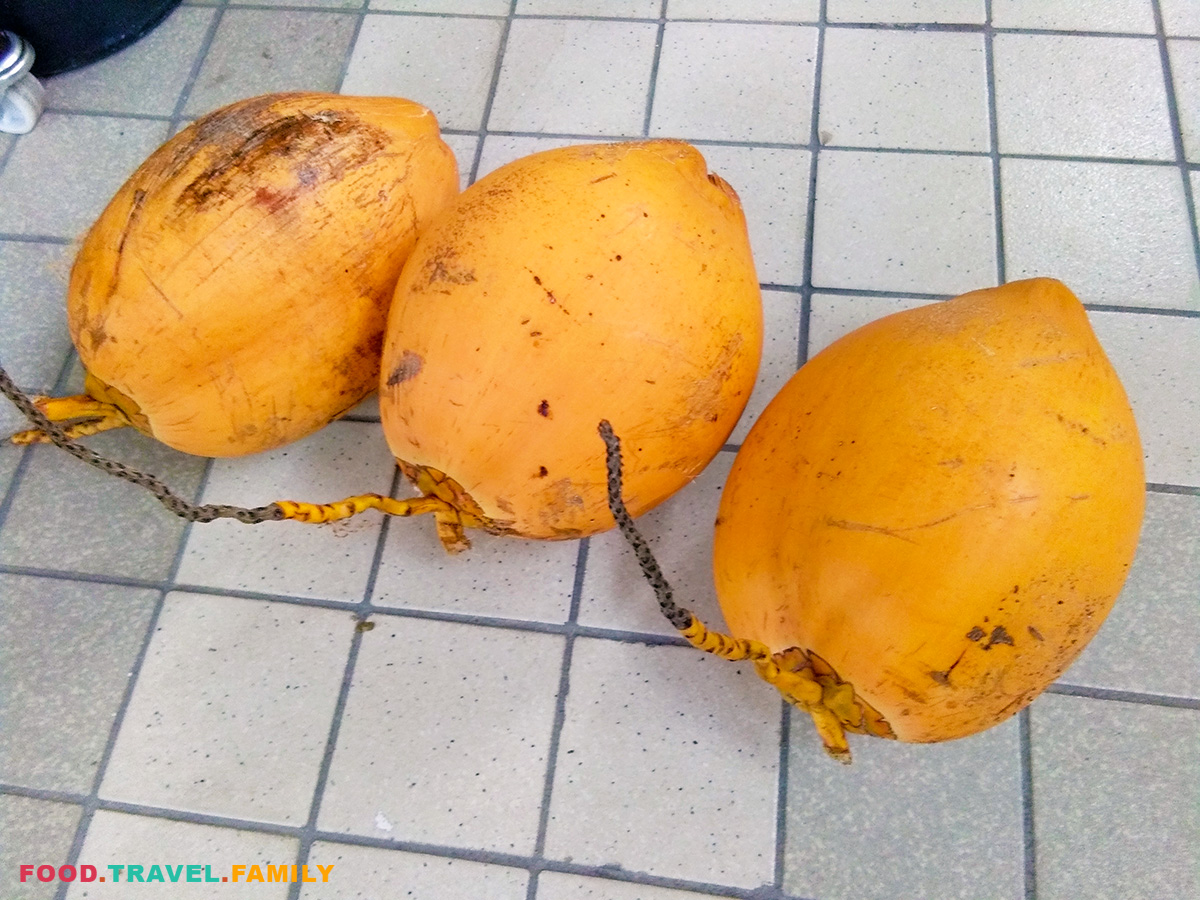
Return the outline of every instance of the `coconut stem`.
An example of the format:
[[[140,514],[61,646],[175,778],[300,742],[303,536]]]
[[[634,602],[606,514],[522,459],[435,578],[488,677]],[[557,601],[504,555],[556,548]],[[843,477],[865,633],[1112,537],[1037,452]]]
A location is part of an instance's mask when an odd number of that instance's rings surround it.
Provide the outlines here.
[[[123,411],[111,404],[94,398],[86,393],[62,398],[39,396],[29,398],[34,406],[50,421],[58,425],[63,435],[71,440],[130,425],[130,421]],[[53,443],[51,436],[40,427],[14,433],[10,438],[11,442],[21,446],[37,443]]]
[[[675,603],[670,585],[657,562],[648,543],[638,530],[622,498],[622,465],[620,441],[607,420],[602,420],[597,428],[606,448],[608,503],[617,526],[632,549],[647,580],[653,588],[662,613],[689,643],[698,649],[732,661],[751,660],[761,678],[779,690],[785,699],[810,714],[827,753],[840,762],[850,764],[851,757],[843,726],[836,714],[825,704],[821,685],[805,672],[787,671],[779,665],[768,646],[759,641],[712,631],[689,610]]]

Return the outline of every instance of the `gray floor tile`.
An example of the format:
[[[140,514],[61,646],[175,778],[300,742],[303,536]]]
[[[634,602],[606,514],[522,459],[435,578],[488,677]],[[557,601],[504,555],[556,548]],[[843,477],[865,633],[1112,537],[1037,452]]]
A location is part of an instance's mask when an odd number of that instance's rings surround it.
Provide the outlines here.
[[[840,151],[823,153],[818,160],[813,249],[813,286],[890,291],[916,291],[954,294],[996,283],[995,228],[991,164],[985,157]]]
[[[449,556],[439,542],[431,520],[394,520],[390,525],[371,600],[375,606],[445,611],[463,614],[560,623],[566,621],[569,612],[579,548],[578,541],[536,541],[471,532],[472,547],[461,554]]]
[[[994,27],[1061,30],[1104,31],[1154,34],[1155,28],[1153,5],[1145,0],[1108,0],[1101,4],[1082,3],[1077,0],[992,0],[992,23]]]
[[[422,13],[441,13],[465,15],[477,15],[506,16],[510,10],[512,0],[369,0],[369,8],[374,11],[388,11]]]
[[[384,849],[351,846],[326,842],[315,842],[309,856],[310,868],[315,865],[334,866],[327,884],[305,884],[301,891],[299,900],[359,900],[365,898],[402,896],[408,900],[438,900],[456,898],[475,900],[526,900],[529,874],[526,870],[471,861]]]
[[[812,156],[807,150],[705,144],[700,147],[711,171],[725,179],[738,193],[745,214],[759,280],[763,283],[798,286],[803,283],[805,235],[807,226],[808,191]]]
[[[1137,557],[1125,587],[1103,627],[1074,664],[1058,679],[1062,683],[1200,699],[1200,560],[1200,544],[1194,538],[1200,534],[1200,497],[1150,493]]]
[[[142,647],[158,594],[154,591],[112,585],[83,583],[16,575],[0,575],[0,620],[6,624],[0,637],[0,684],[4,685],[4,728],[0,735],[0,781],[44,789],[85,793],[91,790],[134,664]]]
[[[159,895],[180,900],[212,900],[213,896],[231,895],[259,900],[285,900],[290,884],[279,881],[267,883],[265,870],[263,883],[247,883],[239,872],[237,888],[217,887],[211,882],[226,879],[233,883],[235,866],[261,865],[288,866],[287,876],[291,875],[290,867],[296,863],[298,842],[293,838],[247,830],[240,830],[101,810],[94,815],[80,854],[81,863],[92,861],[106,878],[105,884],[72,884],[66,895],[67,900],[102,900]],[[153,877],[149,867],[158,864],[163,887],[151,887],[149,881],[137,887],[130,886],[128,864],[142,865],[141,878]],[[123,867],[116,873],[109,867],[114,865]],[[171,875],[179,880],[171,884]]]
[[[1000,181],[1007,280],[1043,275],[1061,278],[1085,303],[1200,310],[1200,294],[1182,179],[1175,167],[1121,165],[1113,163],[1008,158],[1001,160]]]
[[[35,129],[17,141],[0,176],[0,233],[75,238],[82,235],[108,203],[114,193],[141,162],[167,138],[167,122],[99,116],[44,113]],[[104,154],[96,155],[96,147],[106,147]],[[55,186],[69,186],[69,190],[57,190]]]
[[[559,749],[546,843],[546,855],[582,864],[619,866],[637,872],[752,889],[773,880],[781,700],[772,688],[758,681],[751,667],[730,663],[686,647],[653,647],[580,638],[575,644],[571,667],[571,686]]]
[[[247,526],[229,519],[193,526],[189,534],[176,578],[178,584],[360,602],[365,593],[381,526],[381,514],[370,512],[344,520],[320,525],[283,521]],[[370,422],[335,422],[301,440],[270,452],[214,461],[202,502],[256,507],[282,499],[322,504],[365,493],[388,494],[396,467],[377,424]],[[419,520],[398,523],[419,528],[432,526]]]
[[[46,80],[46,105],[58,111],[81,110],[115,113],[136,113],[168,116],[173,113],[216,14],[214,9],[199,7],[179,7],[158,26],[135,44],[116,54],[93,64]]]
[[[519,19],[513,22],[488,123],[488,129],[611,136],[642,134],[658,29],[654,23],[590,19],[555,18],[551,19]],[[613,47],[621,47],[620,54],[613,54]]]
[[[276,91],[338,91],[344,61],[357,26],[355,15],[309,10],[235,9],[223,12],[211,45],[188,97],[184,112],[193,115],[205,113],[245,97]]]
[[[711,629],[725,629],[717,602],[712,574],[712,536],[720,495],[734,458],[733,452],[722,451],[695,480],[668,501],[640,517],[637,523],[671,585],[677,602],[695,612]],[[591,537],[578,619],[582,624],[614,629],[674,636],[675,630],[661,614],[653,592],[643,576],[634,555],[619,532],[611,531]]]
[[[924,299],[814,294],[811,300],[808,336],[807,358],[810,359],[836,339],[876,319],[904,310],[926,305],[931,301]]]
[[[72,349],[66,322],[66,291],[70,268],[74,256],[72,247],[51,243],[0,241],[0,270],[6,274],[0,281],[0,320],[6,324],[0,335],[0,362],[17,385],[27,390],[49,392],[57,379]]]
[[[801,313],[801,295],[792,292],[767,290],[763,292],[764,330],[764,343],[762,359],[756,384],[741,416],[729,438],[728,443],[740,444],[767,405],[796,371],[799,358],[799,337]]]
[[[1200,7],[1191,0],[1158,0],[1162,15],[1166,35],[1183,36],[1200,36]]]
[[[534,849],[563,650],[561,636],[431,621],[375,617],[375,628],[364,634],[318,820],[322,831],[525,854]]]
[[[543,872],[538,879],[538,900],[698,900],[702,897],[709,898],[723,896],[706,892],[702,894],[679,890],[584,876],[577,876],[554,872]]]
[[[671,21],[664,30],[649,132],[655,136],[763,142],[807,143],[811,130],[817,30],[806,26],[763,24],[728,24]]]
[[[218,596],[176,593],[167,596],[100,790],[105,799],[294,825],[306,822],[356,622],[349,612]]]
[[[1200,319],[1094,311],[1089,318],[1128,395],[1135,414],[1144,451],[1147,482],[1200,486],[1200,382],[1195,377],[1195,361],[1200,355]]]
[[[344,94],[401,96],[423,104],[432,110],[443,128],[475,130],[481,127],[503,27],[502,21],[492,19],[367,15],[359,32],[341,90]]]
[[[895,24],[924,23],[982,24],[986,17],[984,0],[827,0],[827,17],[830,22],[845,23],[872,23]]]
[[[668,0],[666,17],[681,19],[720,19],[735,18],[739,20],[778,21],[793,23],[798,22],[816,22],[820,14],[820,0],[739,0],[736,6],[732,6],[725,0]]]
[[[1200,872],[1195,848],[1200,847],[1200,808],[1196,792],[1200,777],[1200,711],[1129,704],[1044,694],[1032,707],[1033,795],[1038,897],[1042,900],[1128,900],[1133,897],[1200,897]]]
[[[516,10],[518,15],[574,16],[647,18],[658,19],[663,0],[607,0],[602,5],[588,0],[518,0]]]
[[[20,869],[25,865],[57,867],[65,863],[72,844],[82,809],[73,805],[13,795],[0,795],[0,832],[5,838],[0,844],[0,869],[6,897],[16,900],[52,900],[59,885],[55,881],[42,882],[37,879],[37,870],[23,878]]]
[[[1173,160],[1175,147],[1170,131],[1162,66],[1157,42],[1143,38],[1094,36],[999,34],[994,39],[998,149],[1003,153],[1024,153]]]
[[[87,466],[51,445],[35,447],[0,532],[0,564],[12,565],[156,581],[166,578],[174,564],[186,522],[169,513],[148,491]],[[107,457],[156,476],[186,499],[195,496],[207,460],[183,455],[128,429],[88,438],[88,446]]]
[[[1171,40],[1167,43],[1185,153],[1188,162],[1200,162],[1200,43],[1193,40]]]
[[[785,888],[799,896],[833,900],[891,900],[898,897],[919,897],[928,900],[1019,900],[1024,897],[1023,836],[1018,728],[1015,718],[982,734],[941,744],[910,745],[870,737],[852,738],[853,764],[845,767],[827,758],[806,715],[793,710],[788,783],[787,845],[785,855]]]
[[[982,35],[951,32],[919,32],[864,29],[829,29],[825,38],[819,122],[821,143],[831,145],[937,150],[986,151],[990,143],[984,44]]]

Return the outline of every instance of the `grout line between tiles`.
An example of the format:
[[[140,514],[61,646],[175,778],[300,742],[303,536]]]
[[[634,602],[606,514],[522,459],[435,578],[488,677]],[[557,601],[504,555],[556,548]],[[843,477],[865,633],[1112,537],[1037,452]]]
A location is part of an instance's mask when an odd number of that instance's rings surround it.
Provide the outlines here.
[[[174,132],[185,118],[184,111],[201,70],[214,41],[225,12],[228,7],[227,1],[218,5],[194,59],[190,70],[170,117],[171,131]]]
[[[297,852],[297,865],[307,864],[317,830],[317,824],[347,703],[362,642],[362,630],[356,627],[350,645],[339,691],[331,717],[327,738],[318,771],[306,823],[300,831]],[[391,517],[383,517],[361,601],[354,605],[360,623],[366,622],[374,610],[371,601],[390,531]],[[388,495],[395,498],[403,478],[401,469],[395,467]],[[289,887],[288,900],[298,900],[301,884],[296,882]]]
[[[565,723],[567,699],[570,687],[570,674],[579,613],[591,541],[585,538],[579,541],[575,574],[568,616],[555,708],[547,754],[546,771],[533,856],[535,860],[544,860],[547,834],[562,731]],[[534,866],[527,885],[526,900],[536,900],[540,867]]]
[[[779,772],[776,802],[776,826],[774,872],[774,886],[777,891],[783,892],[786,873],[787,824],[790,766],[790,740],[791,704],[780,698],[780,747],[778,763]]]
[[[336,82],[334,93],[341,93],[345,78],[348,72],[366,16],[369,11],[369,0],[361,0],[361,5],[356,11],[357,17],[344,53],[341,67]]]
[[[497,47],[495,61],[489,86],[477,133],[478,137],[467,183],[472,185],[477,179],[487,136],[490,118],[506,53],[509,38],[518,0],[511,0],[509,10],[503,24]]]
[[[1197,222],[1197,210],[1182,132],[1182,123],[1162,14],[1160,0],[1151,0],[1165,88],[1169,119],[1176,158],[1180,171],[1189,227],[1192,237],[1195,271],[1200,273],[1200,226]]]
[[[351,833],[329,832],[313,829],[310,841],[419,854],[441,858],[478,862],[526,870],[532,873],[549,871],[638,885],[659,887],[745,900],[801,900],[778,890],[749,889],[709,882],[692,881],[602,865],[577,864],[566,860],[549,860],[497,851],[397,839],[379,838]],[[113,800],[97,799],[93,803],[95,810],[121,813],[169,821],[300,839],[307,835],[307,827]],[[76,804],[86,804],[91,799],[84,795],[30,788],[0,782],[0,794]]]
[[[644,138],[649,136],[663,44],[665,33],[667,0],[660,0],[660,14],[658,19],[656,36],[647,91],[647,97],[643,122],[641,133]]]
[[[0,498],[0,530],[2,530],[16,496],[20,484],[23,480],[28,467],[32,464],[32,456],[38,444],[26,446],[21,452],[21,456],[10,478],[6,491]],[[74,363],[76,355],[73,350],[66,354],[66,358],[51,388],[51,393],[59,393],[58,388],[67,382]]]
[[[1007,280],[1004,239],[1001,173],[1001,160],[999,147],[994,48],[994,30],[992,26],[992,0],[985,0],[984,52],[985,56],[985,89],[987,98],[990,156],[993,182],[993,198],[997,284],[1005,284]]]
[[[1180,696],[1123,690],[1055,682],[1046,689],[1045,693],[1063,696],[1070,696],[1102,701],[1126,703],[1139,705],[1200,710],[1200,697]]]
[[[1035,813],[1033,789],[1032,742],[1030,709],[1027,705],[1018,715],[1018,737],[1020,760],[1020,782],[1022,818],[1023,870],[1024,900],[1037,900],[1036,844]]]

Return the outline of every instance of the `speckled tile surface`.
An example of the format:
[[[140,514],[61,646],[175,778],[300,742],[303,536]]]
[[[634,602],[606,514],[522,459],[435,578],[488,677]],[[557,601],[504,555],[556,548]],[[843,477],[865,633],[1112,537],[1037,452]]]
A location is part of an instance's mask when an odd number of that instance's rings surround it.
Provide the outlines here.
[[[463,184],[529,152],[582,142],[664,136],[692,141],[742,198],[764,302],[765,346],[757,387],[725,447],[695,481],[639,521],[678,597],[714,627],[724,624],[713,587],[711,537],[722,486],[751,424],[797,365],[854,328],[886,314],[1007,280],[1053,274],[1074,288],[1133,403],[1143,441],[1149,497],[1138,555],[1123,594],[1094,642],[1028,710],[980,735],[928,747],[850,736],[856,762],[846,769],[825,758],[808,715],[788,707],[751,670],[681,646],[618,534],[544,544],[483,535],[465,555],[445,555],[429,521],[364,516],[332,525],[183,523],[148,495],[46,446],[0,450],[0,898],[57,900],[103,897],[476,900],[1143,900],[1200,900],[1200,605],[1200,4],[1188,0],[241,0],[186,0],[157,28],[118,55],[46,81],[48,110],[28,136],[0,135],[0,362],[26,391],[76,393],[84,378],[70,346],[64,298],[75,243],[137,163],[182,125],[220,104],[266,91],[315,90],[405,96],[430,106],[458,160]],[[158,476],[189,501],[257,506],[281,498],[321,502],[366,492],[407,496],[380,431],[378,404],[371,398],[316,435],[269,454],[213,461],[184,456],[133,432],[96,436],[87,446]],[[97,866],[97,881],[20,882],[21,865]],[[1,403],[0,430],[22,428],[19,412]]]

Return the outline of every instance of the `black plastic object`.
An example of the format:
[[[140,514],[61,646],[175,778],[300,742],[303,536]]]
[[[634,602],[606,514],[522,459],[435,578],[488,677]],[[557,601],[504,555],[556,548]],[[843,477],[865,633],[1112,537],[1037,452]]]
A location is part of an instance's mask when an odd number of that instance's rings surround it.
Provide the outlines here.
[[[32,73],[38,76],[48,76],[68,71],[99,60],[129,45],[153,29],[179,4],[182,0],[0,0],[0,29],[15,32],[31,44],[36,52]]]

